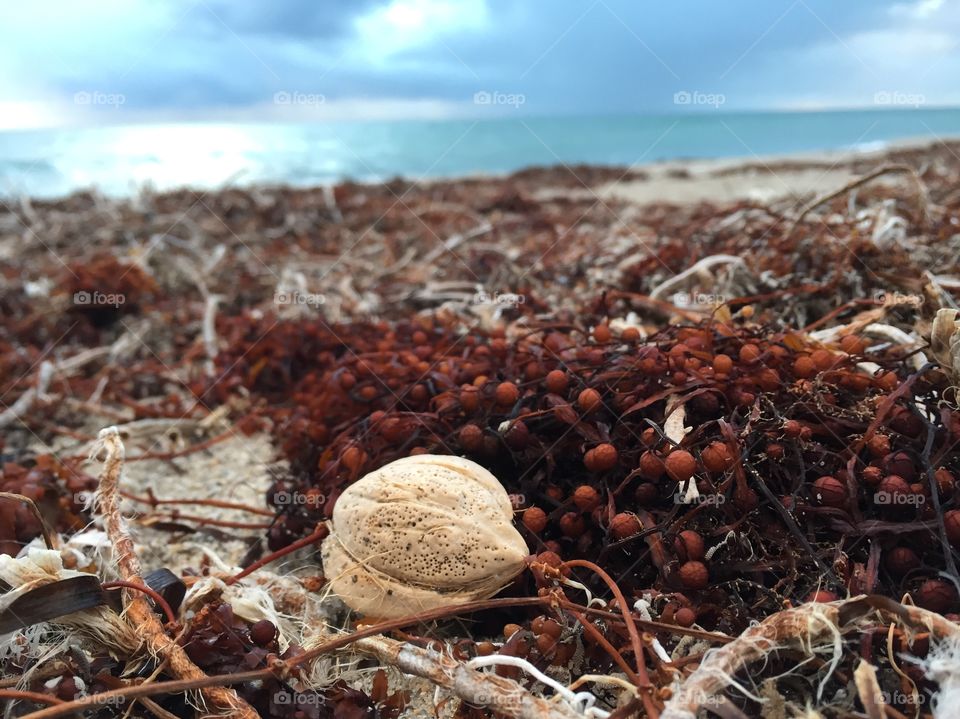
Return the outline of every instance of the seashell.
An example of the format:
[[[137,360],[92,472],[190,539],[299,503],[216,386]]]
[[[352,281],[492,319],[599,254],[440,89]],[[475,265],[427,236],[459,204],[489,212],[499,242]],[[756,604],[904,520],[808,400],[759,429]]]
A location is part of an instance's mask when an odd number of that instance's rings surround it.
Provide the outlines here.
[[[353,609],[365,615],[384,619],[411,615],[425,610],[491,597],[523,570],[528,551],[524,540],[513,525],[513,507],[506,491],[491,473],[472,461],[454,456],[418,455],[396,460],[351,484],[338,498],[332,515],[331,531],[321,547],[324,570],[333,591]]]
[[[939,309],[933,321],[931,331],[931,354],[942,366],[953,382],[960,384],[960,318],[960,312],[954,309]]]

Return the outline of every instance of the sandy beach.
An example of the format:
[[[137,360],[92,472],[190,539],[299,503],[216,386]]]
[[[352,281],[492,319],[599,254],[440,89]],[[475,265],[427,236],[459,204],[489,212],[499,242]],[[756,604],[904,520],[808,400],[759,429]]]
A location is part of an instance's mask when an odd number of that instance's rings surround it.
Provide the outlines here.
[[[892,599],[912,590],[928,610],[954,616],[956,596],[937,604],[921,592],[937,573],[876,574],[876,549],[849,547],[852,570],[830,568],[823,552],[792,556],[803,572],[772,563],[767,577],[746,572],[751,551],[724,538],[738,516],[750,541],[790,547],[793,531],[819,546],[840,546],[857,523],[784,472],[784,446],[809,463],[861,452],[877,471],[921,454],[924,434],[898,409],[883,446],[849,449],[837,436],[868,436],[872,412],[886,423],[883,398],[899,386],[920,407],[931,408],[949,380],[941,373],[919,382],[936,309],[951,307],[959,287],[960,141],[905,143],[881,151],[665,163],[623,168],[554,166],[502,176],[293,189],[269,186],[140,194],[121,200],[84,192],[56,200],[19,199],[0,208],[3,398],[2,489],[35,497],[49,524],[79,553],[110,549],[80,497],[94,488],[102,465],[86,458],[101,428],[115,424],[126,447],[122,508],[144,567],[166,568],[189,584],[229,576],[314,532],[350,481],[393,458],[426,452],[466,454],[499,472],[532,558],[597,556],[579,537],[602,543],[611,570],[635,602],[647,595],[646,615],[674,660],[695,656],[720,634],[725,642],[829,582],[828,600],[869,593]],[[688,454],[702,475],[700,493],[727,491],[725,501],[680,520],[671,497],[655,499],[640,457],[652,453]],[[293,582],[311,620],[348,628],[348,609],[328,592],[315,544],[268,565],[258,576]],[[571,659],[544,639],[528,654],[564,686],[583,673],[624,674],[572,624],[561,635]],[[695,527],[719,553],[709,569],[716,586],[677,583],[678,566],[703,565],[701,559],[655,559],[682,527]],[[728,427],[737,425],[746,468],[770,476],[782,498],[758,494],[755,475],[706,471],[710,448],[734,441]],[[867,503],[868,522],[924,537],[926,567],[942,562],[928,515],[894,515]],[[386,666],[391,689],[417,695],[401,716],[453,715],[433,705],[431,685]],[[329,701],[347,686],[372,692],[373,675],[347,652],[341,672],[326,664],[323,686]],[[512,647],[503,612],[479,621],[470,640]],[[17,515],[1,538],[8,549],[40,538],[28,517]],[[533,596],[547,581],[537,573],[508,585],[503,597]],[[225,649],[217,659],[192,654],[210,673],[235,670],[243,662]],[[305,613],[284,624],[284,642],[313,642]],[[617,446],[608,480],[582,452]],[[764,534],[780,517],[770,499],[802,509],[775,535]],[[720,608],[723,590],[752,598],[754,610]],[[631,702],[616,685],[597,694],[609,709]],[[957,456],[944,448],[934,468],[952,477]],[[559,411],[574,435],[536,420]],[[583,488],[606,492],[608,506],[583,499]],[[603,409],[591,415],[589,391],[603,392]],[[680,392],[688,414],[668,423]],[[453,640],[459,627],[441,624],[435,636]],[[551,366],[562,374],[562,386],[544,385]],[[686,627],[674,618],[682,608],[694,617]],[[951,430],[929,424],[937,443]],[[467,427],[490,438],[471,445]],[[622,389],[618,376],[643,378]],[[545,507],[542,527],[531,518]]]

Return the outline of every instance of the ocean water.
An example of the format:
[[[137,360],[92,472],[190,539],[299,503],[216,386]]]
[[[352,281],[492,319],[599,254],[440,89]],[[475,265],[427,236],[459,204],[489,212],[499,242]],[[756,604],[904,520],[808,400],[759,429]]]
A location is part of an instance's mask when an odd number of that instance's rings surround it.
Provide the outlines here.
[[[529,117],[471,120],[334,122],[309,124],[189,124],[139,125],[0,132],[0,196],[55,197],[92,186],[109,195],[127,195],[145,186],[163,189],[184,186],[208,189],[231,184],[276,183],[304,186],[344,180],[374,180],[394,177],[433,178],[482,173],[502,173],[529,166],[586,163],[623,166],[682,158],[748,157],[797,152],[878,147],[898,139],[954,137],[960,135],[960,109],[917,109],[866,111],[771,113],[705,113],[690,115],[540,118]]]

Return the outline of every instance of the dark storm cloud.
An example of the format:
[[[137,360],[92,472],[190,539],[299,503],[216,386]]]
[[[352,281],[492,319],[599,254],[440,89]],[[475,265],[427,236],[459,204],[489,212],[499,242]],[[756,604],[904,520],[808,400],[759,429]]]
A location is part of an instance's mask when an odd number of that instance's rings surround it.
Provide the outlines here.
[[[367,12],[373,7],[386,4],[386,0],[296,0],[257,2],[231,2],[227,0],[208,0],[205,5],[233,31],[243,36],[270,36],[278,38],[309,39],[319,39],[340,38],[348,34],[353,20]]]
[[[960,14],[944,0],[688,0],[672,2],[640,0],[397,0],[233,2],[226,0],[177,0],[149,5],[146,0],[113,6],[50,0],[54,7],[19,6],[0,32],[0,102],[101,89],[128,97],[122,112],[162,115],[213,108],[246,111],[263,105],[269,111],[275,92],[321,93],[329,104],[348,100],[446,103],[468,113],[476,110],[470,99],[478,90],[524,93],[524,113],[607,113],[627,111],[676,112],[673,97],[679,90],[724,93],[727,110],[799,104],[859,104],[884,81],[911,87],[924,81],[931,90],[949,86],[950,69],[957,69],[958,51],[951,38],[960,28]],[[899,66],[885,66],[894,51],[903,57]]]

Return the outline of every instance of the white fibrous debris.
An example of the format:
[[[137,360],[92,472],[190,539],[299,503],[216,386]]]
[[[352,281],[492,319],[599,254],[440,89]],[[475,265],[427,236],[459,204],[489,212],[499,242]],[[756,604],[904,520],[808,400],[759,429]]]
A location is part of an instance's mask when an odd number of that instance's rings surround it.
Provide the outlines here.
[[[81,575],[83,573],[64,568],[62,557],[59,551],[39,548],[31,548],[22,556],[16,559],[4,554],[0,554],[0,579],[14,589],[2,596],[5,603],[20,595],[37,587],[56,581]]]
[[[955,383],[960,383],[960,312],[954,309],[939,309],[934,319],[931,330],[931,353],[944,369]]]
[[[956,716],[957,707],[960,702],[960,637],[955,635],[945,639],[932,647],[927,657],[918,662],[926,677],[939,684],[939,691],[933,696],[932,705],[933,714],[935,719],[951,719]]]
[[[528,551],[524,540],[513,525],[513,508],[507,492],[493,475],[478,464],[455,456],[419,455],[400,459],[372,472],[348,487],[338,499],[333,512],[331,532],[322,545],[324,571],[334,592],[352,609],[371,617],[386,618],[405,616],[426,610],[491,597],[523,570]]]
[[[114,656],[128,656],[136,651],[140,644],[140,639],[121,617],[107,607],[99,606],[59,617],[54,621],[28,628],[18,633],[32,643],[39,642],[42,635],[47,642],[51,641],[49,627],[52,626],[79,640],[88,639],[92,645],[107,649]],[[4,554],[0,556],[0,580],[13,588],[0,599],[0,610],[6,607],[18,597],[41,586],[72,577],[83,576],[85,573],[64,568],[61,553],[55,550],[32,548],[16,559]],[[12,643],[13,637],[3,637],[4,641]]]

